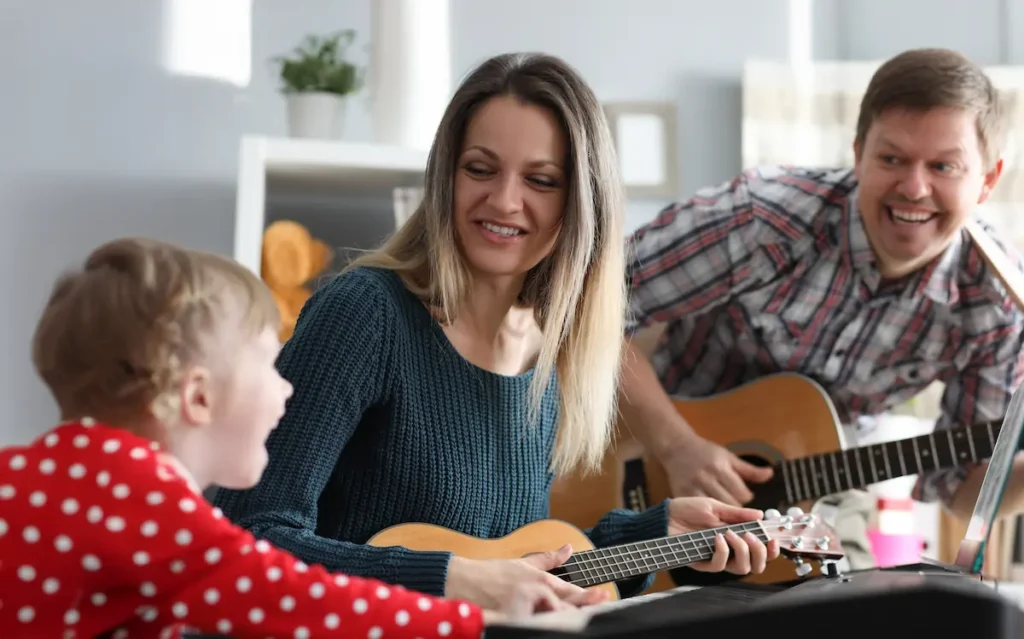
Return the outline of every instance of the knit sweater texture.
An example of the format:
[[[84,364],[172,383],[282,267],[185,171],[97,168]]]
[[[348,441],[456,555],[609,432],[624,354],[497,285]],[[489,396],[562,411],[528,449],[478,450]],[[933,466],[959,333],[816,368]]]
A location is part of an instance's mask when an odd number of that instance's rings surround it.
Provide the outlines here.
[[[549,492],[554,478],[550,470],[559,409],[557,378],[552,376],[536,422],[528,423],[529,387],[534,371],[512,376],[498,375],[471,364],[458,353],[432,315],[392,271],[361,266],[339,276],[315,292],[302,311],[295,330],[278,359],[278,369],[295,387],[284,418],[268,440],[269,463],[259,484],[246,491],[219,489],[213,500],[229,519],[308,563],[322,565],[332,571],[378,579],[435,595],[443,595],[451,553],[369,547],[364,543],[380,530],[400,523],[429,523],[481,538],[497,538],[549,515]],[[597,547],[640,541],[668,534],[666,501],[641,513],[615,509],[585,532]],[[621,596],[635,595],[652,582],[650,577],[619,582]]]

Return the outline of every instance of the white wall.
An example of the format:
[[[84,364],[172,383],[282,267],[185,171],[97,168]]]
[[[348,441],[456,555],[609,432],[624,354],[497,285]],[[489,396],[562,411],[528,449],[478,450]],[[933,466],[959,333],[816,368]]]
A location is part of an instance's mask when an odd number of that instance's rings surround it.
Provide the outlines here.
[[[4,328],[0,340],[0,445],[24,441],[51,425],[57,414],[28,362],[31,331],[54,276],[101,241],[128,233],[153,235],[200,248],[231,254],[237,139],[243,133],[283,134],[284,112],[267,59],[288,50],[306,33],[353,26],[361,35],[360,56],[370,24],[369,0],[258,0],[252,14],[252,80],[242,88],[220,80],[175,74],[166,67],[167,13],[173,3],[214,5],[210,0],[5,0],[0,6],[0,83],[0,196],[4,225],[0,265]],[[787,0],[730,0],[714,3],[668,0],[452,0],[453,70],[457,78],[490,54],[513,49],[545,50],[563,56],[580,69],[603,99],[670,99],[679,104],[682,196],[703,184],[723,180],[739,170],[740,69],[746,56],[783,58],[787,52]],[[957,0],[815,0],[814,51],[819,57],[880,58],[908,47],[929,44],[958,47],[984,64],[1024,61],[1024,38],[1011,38],[1024,28],[1024,0],[975,0],[969,8]],[[359,98],[349,111],[348,137],[370,139],[365,99]],[[631,202],[631,227],[643,222],[665,202]],[[200,31],[179,36],[196,43]]]

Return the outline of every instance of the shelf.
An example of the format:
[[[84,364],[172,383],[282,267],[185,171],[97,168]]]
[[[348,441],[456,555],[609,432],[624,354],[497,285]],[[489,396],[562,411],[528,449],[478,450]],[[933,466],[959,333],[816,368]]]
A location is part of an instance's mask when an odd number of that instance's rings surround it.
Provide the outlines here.
[[[266,201],[270,190],[322,196],[337,195],[357,195],[369,192],[389,191],[395,187],[421,185],[428,152],[389,145],[251,136],[241,137],[236,204],[234,259],[259,274]]]

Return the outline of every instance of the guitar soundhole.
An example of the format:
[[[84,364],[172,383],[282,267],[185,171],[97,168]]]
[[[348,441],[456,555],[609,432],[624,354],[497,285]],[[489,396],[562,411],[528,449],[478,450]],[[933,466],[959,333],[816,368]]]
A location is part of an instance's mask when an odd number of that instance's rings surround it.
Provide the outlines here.
[[[780,508],[784,509],[791,504],[785,504],[785,490],[782,478],[777,473],[767,482],[762,484],[748,483],[748,486],[755,496],[749,506],[757,509]],[[739,455],[740,458],[757,467],[769,467],[775,465],[772,461],[760,455],[749,453]]]

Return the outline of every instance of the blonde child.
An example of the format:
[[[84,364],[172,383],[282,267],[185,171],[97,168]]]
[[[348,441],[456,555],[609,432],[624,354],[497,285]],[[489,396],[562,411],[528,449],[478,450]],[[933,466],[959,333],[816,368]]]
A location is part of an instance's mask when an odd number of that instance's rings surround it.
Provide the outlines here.
[[[293,388],[276,371],[278,312],[269,292],[254,275],[231,260],[147,239],[121,239],[100,247],[88,257],[82,269],[59,278],[37,326],[32,348],[35,366],[59,405],[62,423],[28,445],[0,451],[0,626],[3,637],[171,637],[186,629],[242,637],[479,637],[489,617],[476,604],[428,596],[377,581],[329,573],[319,566],[307,565],[230,523],[201,496],[211,484],[243,490],[256,484],[268,460],[264,442],[281,417]],[[538,608],[563,606],[549,590],[532,585],[506,604],[505,613],[528,614]]]

